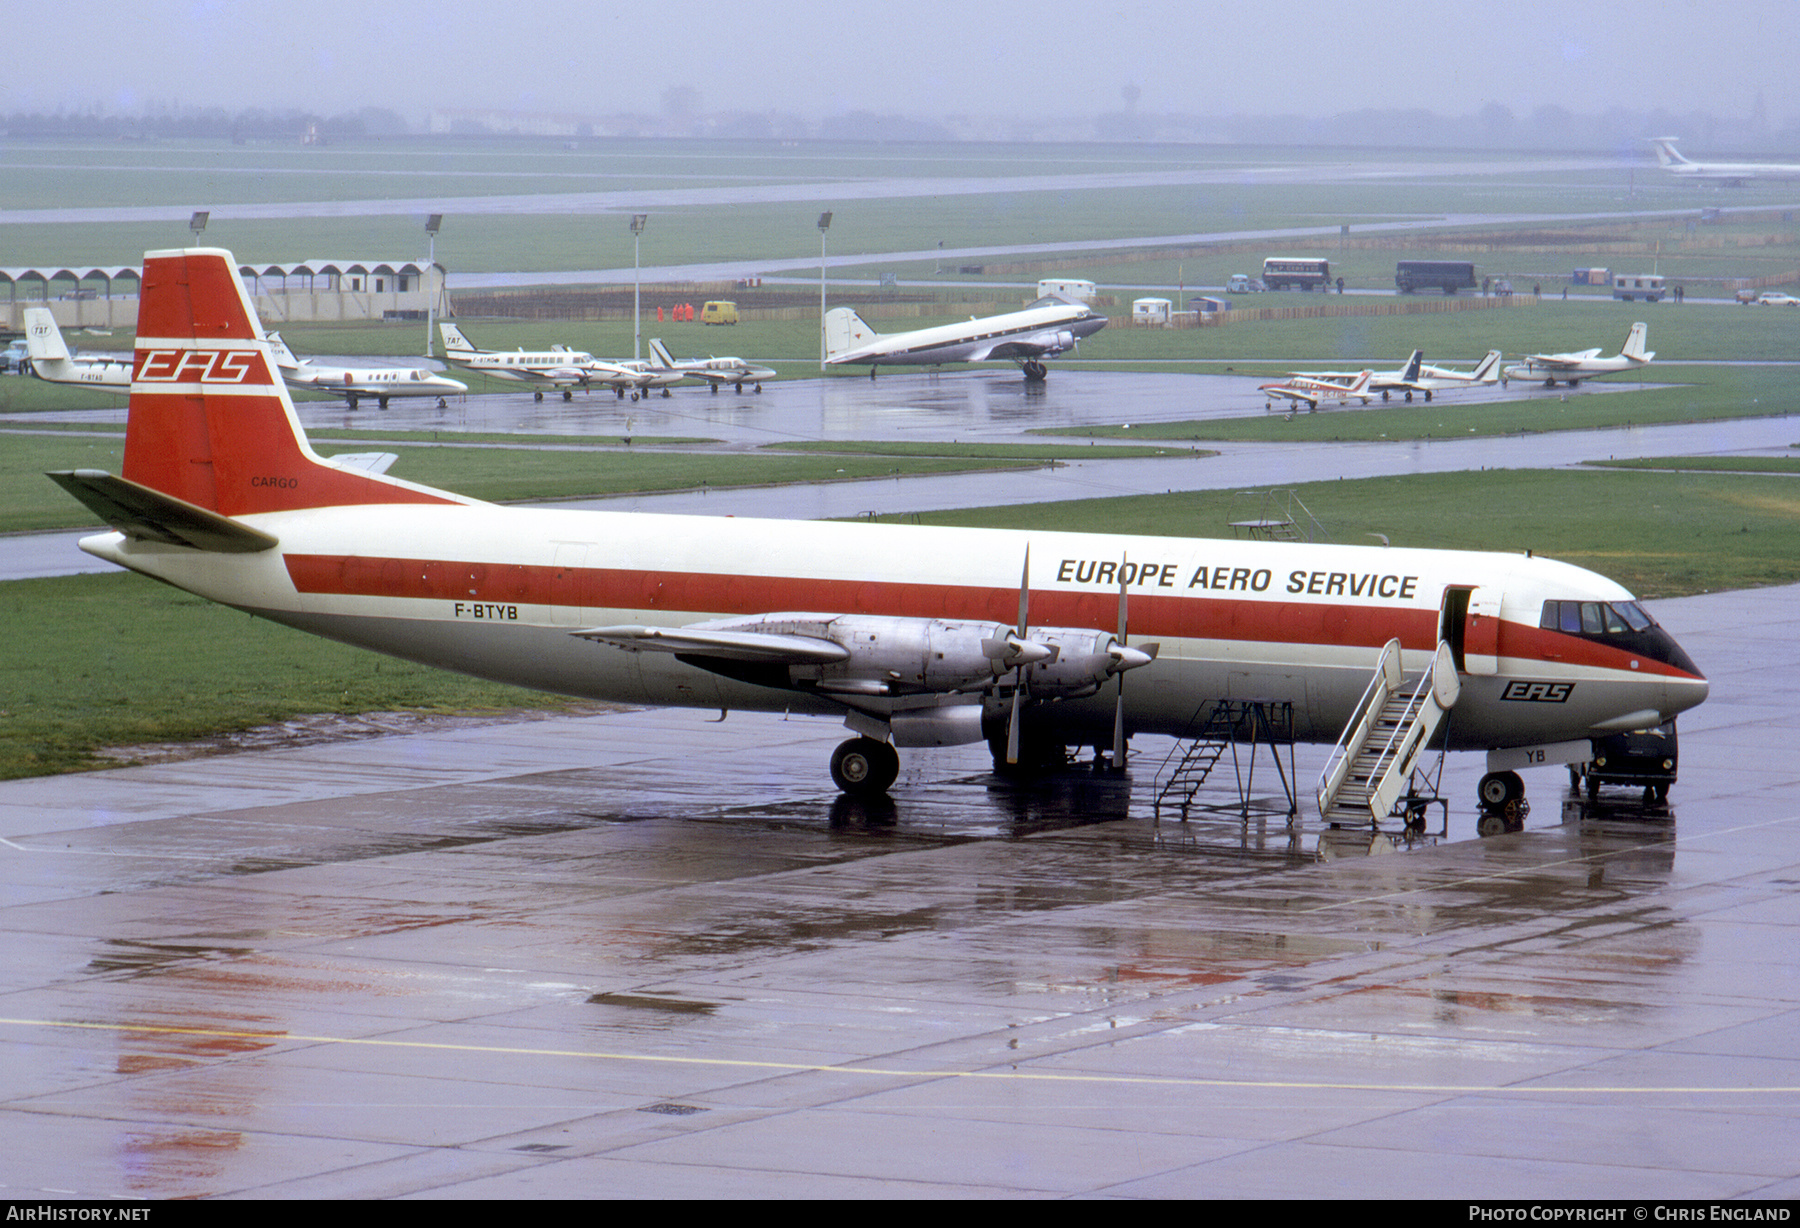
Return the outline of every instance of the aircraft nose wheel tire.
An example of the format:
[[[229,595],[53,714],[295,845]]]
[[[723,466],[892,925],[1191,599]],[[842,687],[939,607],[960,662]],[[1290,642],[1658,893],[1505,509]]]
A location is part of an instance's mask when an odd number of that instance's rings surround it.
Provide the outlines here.
[[[1525,792],[1524,782],[1516,772],[1504,771],[1484,775],[1478,785],[1478,799],[1483,808],[1498,809],[1523,797]]]
[[[846,794],[865,797],[884,795],[897,778],[899,767],[898,753],[891,744],[866,737],[858,737],[844,742],[836,748],[831,758],[830,769],[834,783]]]

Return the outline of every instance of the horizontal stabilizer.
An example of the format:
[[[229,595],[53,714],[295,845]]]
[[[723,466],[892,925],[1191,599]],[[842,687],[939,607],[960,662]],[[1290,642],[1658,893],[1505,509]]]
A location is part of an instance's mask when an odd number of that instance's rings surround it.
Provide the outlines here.
[[[336,467],[378,474],[385,473],[398,459],[398,455],[390,452],[370,452],[362,453],[340,454],[327,458],[328,462]]]
[[[676,628],[637,626],[611,626],[575,631],[573,635],[635,651],[652,651],[738,661],[796,665],[831,664],[849,659],[849,650],[834,641],[805,636],[752,632],[715,631],[698,628]]]
[[[252,553],[275,548],[279,539],[222,515],[132,481],[98,470],[73,470],[46,474],[112,527],[130,537],[213,552]]]

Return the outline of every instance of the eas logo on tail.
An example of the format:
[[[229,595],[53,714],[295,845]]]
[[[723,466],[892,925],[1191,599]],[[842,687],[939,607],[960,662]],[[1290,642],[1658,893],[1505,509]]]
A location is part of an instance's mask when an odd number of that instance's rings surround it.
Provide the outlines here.
[[[135,380],[145,382],[194,383],[247,383],[260,373],[257,353],[250,350],[152,349],[141,351]]]

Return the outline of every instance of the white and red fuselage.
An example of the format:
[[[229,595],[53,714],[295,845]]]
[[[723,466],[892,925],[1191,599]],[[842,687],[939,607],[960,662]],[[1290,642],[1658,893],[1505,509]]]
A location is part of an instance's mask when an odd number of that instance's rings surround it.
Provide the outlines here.
[[[1124,703],[1127,732],[1182,734],[1211,702],[1235,697],[1292,701],[1298,738],[1331,742],[1343,729],[1387,640],[1401,640],[1409,668],[1424,669],[1442,639],[1453,643],[1465,668],[1448,744],[1487,749],[1554,743],[1656,724],[1704,700],[1708,685],[1679,647],[1614,582],[1572,565],[1515,554],[1120,535],[758,520],[500,507],[323,461],[308,446],[225,253],[206,250],[148,253],[123,482],[86,471],[57,477],[86,501],[123,498],[116,531],[84,539],[85,551],[203,596],[309,632],[444,668],[548,691],[630,703],[825,713],[889,731],[900,746],[993,737],[1018,674],[990,645],[1017,630],[1022,559],[1030,613],[1025,637],[1055,646],[1058,658],[1031,663],[1026,733],[1069,746],[1110,743],[1115,703],[1103,656],[1114,643],[1123,585],[1132,644],[1160,644],[1152,662],[1134,665]],[[654,637],[678,628],[681,644],[655,650]],[[181,516],[212,518],[193,532]]]

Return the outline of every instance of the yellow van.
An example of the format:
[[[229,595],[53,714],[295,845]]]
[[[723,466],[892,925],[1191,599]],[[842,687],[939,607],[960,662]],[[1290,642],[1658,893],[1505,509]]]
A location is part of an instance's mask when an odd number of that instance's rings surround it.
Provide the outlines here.
[[[734,301],[709,301],[704,304],[700,317],[702,323],[708,325],[736,325],[739,321],[738,309]]]

